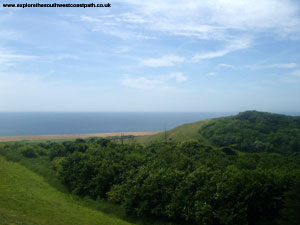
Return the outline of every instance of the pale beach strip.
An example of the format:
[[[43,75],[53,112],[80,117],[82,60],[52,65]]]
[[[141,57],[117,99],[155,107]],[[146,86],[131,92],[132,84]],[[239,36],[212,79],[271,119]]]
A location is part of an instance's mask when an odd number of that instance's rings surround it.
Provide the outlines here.
[[[12,136],[0,137],[0,142],[17,141],[25,141],[44,140],[51,140],[70,139],[75,139],[80,138],[84,139],[92,137],[101,137],[103,138],[117,136],[121,137],[122,136],[128,136],[130,135],[135,136],[139,136],[152,135],[160,133],[162,131],[151,131],[149,132],[128,132],[108,133],[103,133],[83,134],[74,134],[54,135],[47,135],[27,136]]]

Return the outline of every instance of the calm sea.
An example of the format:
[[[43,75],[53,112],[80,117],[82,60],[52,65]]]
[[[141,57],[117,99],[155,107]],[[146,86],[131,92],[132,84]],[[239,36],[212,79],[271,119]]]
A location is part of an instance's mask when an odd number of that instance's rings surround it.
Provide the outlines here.
[[[52,113],[21,112],[23,113],[17,113],[0,113],[0,136],[24,136],[37,135],[60,134],[74,134],[97,133],[120,132],[147,131],[161,131],[165,129],[171,129],[179,125],[207,119],[230,115],[234,115],[236,113]]]

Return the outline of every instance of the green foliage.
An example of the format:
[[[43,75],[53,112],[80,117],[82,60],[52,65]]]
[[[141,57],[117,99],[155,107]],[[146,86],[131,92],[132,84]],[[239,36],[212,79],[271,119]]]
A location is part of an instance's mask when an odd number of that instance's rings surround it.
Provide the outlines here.
[[[281,224],[298,225],[300,220],[300,185],[299,178],[297,179],[293,179],[293,180],[290,185],[288,190],[284,193],[284,207],[282,208],[281,213],[282,217]]]
[[[118,184],[116,184],[111,187],[110,191],[106,193],[108,200],[111,202],[120,204],[121,203],[124,201],[124,195],[125,195],[123,186]]]
[[[9,162],[0,155],[0,224],[35,225],[41,224],[48,225],[80,225],[84,224],[97,225],[129,225],[130,223],[123,221],[111,215],[106,215],[99,211],[93,210],[83,206],[84,202],[83,200],[77,199],[69,194],[62,193],[51,186],[40,176],[17,163]]]
[[[29,147],[25,147],[20,149],[21,152],[23,156],[30,158],[34,158],[38,156],[35,150],[35,149],[30,146]]]
[[[121,205],[128,216],[165,219],[171,224],[236,225],[244,225],[299,224],[299,214],[300,153],[299,149],[300,121],[298,117],[291,117],[274,114],[254,112],[245,112],[236,116],[201,122],[200,131],[199,124],[195,125],[192,130],[185,135],[181,128],[173,131],[168,134],[185,140],[192,136],[194,140],[185,141],[170,141],[154,142],[146,146],[142,146],[138,144],[116,144],[113,140],[92,138],[85,140],[79,139],[61,143],[34,143],[30,144],[18,143],[3,145],[0,151],[8,159],[22,163],[43,176],[47,176],[45,168],[53,168],[50,176],[56,175],[71,192],[82,197],[89,197],[98,201],[107,200],[112,203]]]
[[[245,152],[270,152],[285,153],[300,152],[300,117],[295,117],[276,114],[258,112],[256,111],[248,111],[246,112],[240,113],[236,116],[222,118],[216,119],[206,123],[199,131],[199,134],[206,138],[214,145],[220,147],[227,147],[232,146],[236,148],[237,150]]]
[[[216,192],[214,196],[213,207],[217,212],[216,216],[219,220],[221,224],[256,224],[263,218],[272,219],[272,216],[276,215],[282,203],[280,198],[275,198],[275,196],[281,196],[285,188],[281,176],[274,173],[256,170],[239,170],[233,167],[229,167],[219,180]]]
[[[89,196],[95,199],[102,198],[121,205],[125,208],[127,215],[142,217],[162,218],[177,222],[181,221],[190,224],[206,224],[235,225],[242,224],[257,225],[266,221],[277,221],[284,206],[285,194],[288,189],[291,178],[291,171],[297,174],[300,168],[299,154],[287,155],[282,155],[274,153],[239,153],[231,147],[224,147],[220,149],[215,149],[210,146],[198,141],[189,141],[177,143],[157,143],[144,147],[137,145],[119,145],[107,140],[95,141],[84,143],[89,147],[83,152],[78,149],[74,151],[68,151],[63,158],[57,157],[53,159],[60,177],[72,192],[82,196]]]

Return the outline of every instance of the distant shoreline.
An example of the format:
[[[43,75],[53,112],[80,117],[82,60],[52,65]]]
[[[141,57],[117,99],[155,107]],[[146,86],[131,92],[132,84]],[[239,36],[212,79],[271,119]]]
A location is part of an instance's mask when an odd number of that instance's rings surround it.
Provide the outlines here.
[[[12,136],[0,137],[0,142],[17,141],[26,141],[45,140],[51,140],[70,139],[75,139],[80,138],[85,139],[91,137],[103,137],[101,138],[116,136],[125,136],[129,135],[138,136],[152,135],[160,133],[162,131],[151,131],[147,132],[123,132],[107,133],[103,133],[83,134],[73,134],[53,135],[46,135],[26,136]]]

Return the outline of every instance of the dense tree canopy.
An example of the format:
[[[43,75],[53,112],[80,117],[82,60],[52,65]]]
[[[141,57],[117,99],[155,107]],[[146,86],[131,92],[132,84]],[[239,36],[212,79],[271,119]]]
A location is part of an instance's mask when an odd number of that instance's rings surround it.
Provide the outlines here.
[[[240,113],[236,116],[221,118],[213,120],[208,123],[199,130],[199,133],[207,139],[211,141],[212,144],[219,147],[230,146],[235,148],[240,151],[247,152],[272,152],[283,153],[300,152],[300,117],[296,117],[277,114],[257,112],[258,111],[248,111],[246,112]]]

